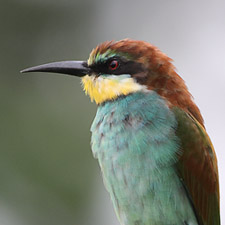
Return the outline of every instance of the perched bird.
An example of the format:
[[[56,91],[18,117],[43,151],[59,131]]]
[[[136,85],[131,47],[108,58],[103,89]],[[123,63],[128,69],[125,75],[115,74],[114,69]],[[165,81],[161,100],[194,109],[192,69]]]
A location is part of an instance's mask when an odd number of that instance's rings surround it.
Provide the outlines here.
[[[93,49],[87,62],[83,61],[70,61],[50,63],[26,69],[21,72],[53,72],[74,75],[82,78],[84,91],[89,95],[91,100],[96,102],[98,106],[97,113],[91,128],[92,136],[91,142],[93,154],[99,161],[105,185],[111,197],[116,213],[121,225],[220,225],[219,198],[219,190],[217,160],[213,146],[205,130],[203,119],[200,112],[186,86],[183,80],[176,72],[171,60],[156,47],[146,42],[127,39],[116,42],[112,41],[103,43]]]

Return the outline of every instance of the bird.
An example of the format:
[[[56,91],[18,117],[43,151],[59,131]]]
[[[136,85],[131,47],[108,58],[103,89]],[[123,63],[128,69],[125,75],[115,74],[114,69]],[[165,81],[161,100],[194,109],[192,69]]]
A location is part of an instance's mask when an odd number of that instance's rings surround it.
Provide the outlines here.
[[[98,106],[96,115],[91,127],[91,146],[94,157],[98,159],[105,186],[110,195],[120,225],[220,225],[219,182],[217,160],[214,148],[206,131],[203,118],[184,81],[178,74],[170,58],[153,45],[147,42],[128,38],[118,41],[105,41],[92,50],[87,61],[63,61],[44,64],[26,69],[20,72],[49,72],[66,74],[80,77],[84,91]]]

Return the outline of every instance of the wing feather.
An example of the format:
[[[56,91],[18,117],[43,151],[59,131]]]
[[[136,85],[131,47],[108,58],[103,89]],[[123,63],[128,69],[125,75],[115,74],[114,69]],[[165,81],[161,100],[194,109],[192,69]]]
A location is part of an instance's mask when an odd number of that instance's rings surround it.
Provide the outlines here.
[[[176,107],[174,107],[173,110],[177,120],[178,124],[177,128],[176,133],[179,138],[181,142],[181,154],[177,163],[176,166],[178,174],[186,190],[194,210],[197,218],[200,225],[220,225],[219,192],[219,184],[217,162],[216,155],[212,144],[209,137],[206,132],[202,125],[191,115]]]

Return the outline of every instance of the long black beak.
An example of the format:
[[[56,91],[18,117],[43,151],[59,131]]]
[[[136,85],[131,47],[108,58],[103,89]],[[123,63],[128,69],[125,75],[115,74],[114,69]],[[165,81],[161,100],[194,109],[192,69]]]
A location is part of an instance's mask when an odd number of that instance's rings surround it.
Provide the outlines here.
[[[88,66],[86,61],[62,61],[60,62],[55,62],[36,66],[22,70],[21,73],[34,72],[45,72],[58,73],[72,75],[80,77],[87,75],[85,74],[90,74],[91,71],[89,67]]]

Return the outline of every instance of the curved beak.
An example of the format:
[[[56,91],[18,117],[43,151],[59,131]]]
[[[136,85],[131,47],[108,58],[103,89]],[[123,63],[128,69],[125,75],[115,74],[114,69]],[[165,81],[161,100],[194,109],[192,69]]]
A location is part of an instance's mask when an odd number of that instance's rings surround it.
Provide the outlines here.
[[[45,72],[58,73],[76,76],[81,77],[91,73],[91,69],[88,66],[86,61],[63,61],[59,62],[55,62],[41,65],[28,68],[21,71],[20,71],[21,73],[34,72]]]

